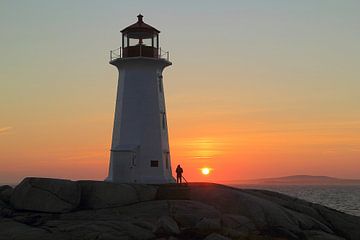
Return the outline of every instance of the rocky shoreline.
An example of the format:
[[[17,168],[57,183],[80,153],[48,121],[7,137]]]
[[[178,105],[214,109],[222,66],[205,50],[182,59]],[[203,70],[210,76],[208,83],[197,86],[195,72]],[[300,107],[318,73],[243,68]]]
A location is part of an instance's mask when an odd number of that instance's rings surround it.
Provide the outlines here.
[[[0,239],[55,239],[113,240],[148,239],[194,239],[217,240],[235,239],[278,240],[285,239],[338,240],[343,239],[360,240],[360,217],[352,216],[335,210],[278,193],[264,190],[238,189],[218,184],[204,183],[193,183],[186,185],[177,185],[173,184],[163,185],[119,184],[97,181],[76,181],[42,178],[26,178],[15,188],[8,186],[0,186]]]

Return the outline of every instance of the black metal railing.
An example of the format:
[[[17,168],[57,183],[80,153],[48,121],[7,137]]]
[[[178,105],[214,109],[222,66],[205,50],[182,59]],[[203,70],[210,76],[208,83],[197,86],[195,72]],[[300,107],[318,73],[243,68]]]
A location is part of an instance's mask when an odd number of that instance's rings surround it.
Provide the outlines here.
[[[148,47],[150,46],[142,45],[138,45],[134,46],[126,47],[124,48],[120,47],[116,49],[110,51],[110,61],[121,58],[142,57],[147,57],[160,59],[164,59],[168,61],[169,61],[169,51],[165,51],[160,48]]]

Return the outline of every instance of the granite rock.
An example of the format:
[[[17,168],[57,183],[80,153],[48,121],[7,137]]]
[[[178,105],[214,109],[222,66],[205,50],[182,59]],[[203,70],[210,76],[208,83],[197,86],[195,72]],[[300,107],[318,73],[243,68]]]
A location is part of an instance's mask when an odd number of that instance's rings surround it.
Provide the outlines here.
[[[192,184],[179,186],[179,192],[176,185],[152,185],[122,184],[94,181],[82,181],[74,182],[66,180],[35,178],[26,178],[15,188],[11,195],[10,202],[14,208],[10,207],[6,202],[0,200],[0,239],[87,239],[126,240],[137,239],[141,240],[154,239],[192,239],[223,240],[227,239],[250,240],[283,240],[287,239],[312,240],[328,239],[333,240],[360,240],[360,217],[353,216],[322,206],[277,193],[263,190],[237,189],[222,185],[206,183]]]
[[[180,234],[180,230],[175,220],[168,216],[163,216],[159,218],[156,226],[154,230],[155,233],[161,235],[175,235]]]
[[[40,178],[25,178],[14,190],[9,201],[13,207],[18,210],[23,210],[58,213],[71,211],[77,208],[80,202],[81,191],[79,185],[75,182],[68,180]]]
[[[213,233],[204,238],[204,240],[232,240],[229,238],[216,233]]]
[[[12,196],[13,188],[11,186],[7,185],[2,185],[4,186],[0,186],[0,200],[4,201],[4,202],[8,203],[10,200],[11,194]]]

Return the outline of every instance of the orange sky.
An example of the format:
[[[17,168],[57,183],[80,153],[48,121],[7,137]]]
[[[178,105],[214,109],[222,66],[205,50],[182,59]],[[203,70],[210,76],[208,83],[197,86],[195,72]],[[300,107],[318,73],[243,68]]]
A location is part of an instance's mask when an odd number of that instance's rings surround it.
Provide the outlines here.
[[[216,181],[271,177],[298,174],[326,175],[347,178],[360,178],[360,80],[359,64],[360,60],[359,3],[355,1],[321,3],[281,3],[267,1],[255,3],[234,1],[226,5],[211,1],[206,5],[192,2],[191,12],[186,4],[174,3],[157,5],[144,1],[131,5],[110,1],[106,4],[78,2],[70,5],[64,2],[45,2],[40,3],[2,3],[0,9],[0,25],[2,32],[0,71],[0,183],[14,183],[26,176],[41,176],[77,179],[103,179],[107,176],[116,90],[117,70],[108,64],[108,50],[119,47],[120,39],[119,30],[134,22],[140,8],[145,20],[161,30],[160,41],[163,49],[169,50],[173,66],[165,70],[164,81],[170,138],[172,165],[182,164],[188,181]],[[208,176],[201,175],[202,166],[213,169]]]

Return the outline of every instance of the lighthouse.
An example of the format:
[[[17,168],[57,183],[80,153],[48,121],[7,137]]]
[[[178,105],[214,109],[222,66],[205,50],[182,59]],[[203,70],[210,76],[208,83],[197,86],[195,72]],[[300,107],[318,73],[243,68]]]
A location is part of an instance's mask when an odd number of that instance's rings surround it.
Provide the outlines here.
[[[159,45],[159,35],[160,31],[144,22],[142,15],[137,15],[137,22],[127,27],[121,31],[122,35],[122,47],[110,52],[110,63],[116,67],[119,73],[112,139],[109,170],[107,181],[123,183],[152,183],[156,184],[175,182],[172,175],[168,133],[167,119],[163,83],[163,70],[172,64],[169,60],[169,53],[162,50]]]

